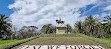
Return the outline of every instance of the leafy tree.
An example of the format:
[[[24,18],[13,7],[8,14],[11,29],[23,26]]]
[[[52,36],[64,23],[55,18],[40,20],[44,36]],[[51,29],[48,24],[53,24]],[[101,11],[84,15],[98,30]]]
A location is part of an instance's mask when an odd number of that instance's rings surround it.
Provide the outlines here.
[[[67,32],[71,32],[72,31],[72,27],[68,24],[66,26],[67,28]]]
[[[41,30],[42,32],[46,34],[49,33],[54,33],[56,29],[53,25],[52,27],[52,24],[46,24],[48,25],[44,25]]]
[[[16,27],[12,25],[12,29],[11,27],[12,32],[11,39],[16,39],[16,36],[17,32],[18,32]]]
[[[17,36],[19,39],[23,39],[28,38],[34,36],[35,33],[37,33],[37,29],[39,29],[35,26],[23,26],[19,31],[19,32]]]

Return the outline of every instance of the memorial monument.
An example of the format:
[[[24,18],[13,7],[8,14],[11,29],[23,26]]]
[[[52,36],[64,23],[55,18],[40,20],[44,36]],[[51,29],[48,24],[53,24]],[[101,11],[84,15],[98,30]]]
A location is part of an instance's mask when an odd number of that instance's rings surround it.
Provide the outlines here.
[[[67,32],[67,28],[68,27],[64,26],[64,20],[63,22],[60,18],[59,20],[56,20],[57,24],[56,29],[56,34],[66,34]]]

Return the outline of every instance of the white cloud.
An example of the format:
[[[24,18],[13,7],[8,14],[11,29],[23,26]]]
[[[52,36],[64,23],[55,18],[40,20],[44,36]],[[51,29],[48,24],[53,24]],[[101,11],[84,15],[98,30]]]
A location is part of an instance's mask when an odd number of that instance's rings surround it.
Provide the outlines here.
[[[105,3],[104,1],[102,5],[101,3],[102,6],[105,5],[103,9],[103,11],[106,11],[111,10],[111,0],[106,0]]]
[[[82,15],[86,14],[94,9],[98,7],[99,9],[97,12],[109,10],[111,10],[111,0],[96,0],[94,4],[93,3],[94,7],[93,5],[89,10],[85,11],[84,12]]]
[[[103,17],[103,18],[107,16],[110,16],[111,14],[111,13],[101,13],[101,17]]]
[[[104,11],[109,10],[111,10],[111,5],[110,5],[106,7],[105,6]]]
[[[84,8],[88,5],[93,4],[97,1],[95,0],[15,0],[15,4],[14,2],[13,4],[9,5],[9,9],[13,9],[14,11],[15,12],[11,14],[10,17],[12,20],[13,25],[14,25],[19,28],[23,26],[27,26],[32,25],[39,27],[42,27],[42,25],[52,23],[50,24],[56,25],[56,24],[55,20],[60,18],[61,17],[63,21],[64,19],[65,23],[65,24],[69,24],[73,27],[75,22],[79,21],[77,20],[81,20],[83,21],[85,17],[78,17],[82,14],[79,14],[82,12],[78,10],[81,8]]]
[[[95,18],[99,18],[101,16],[99,14],[95,14],[94,16]]]
[[[101,17],[104,17],[108,15],[109,14],[103,13],[102,12]]]

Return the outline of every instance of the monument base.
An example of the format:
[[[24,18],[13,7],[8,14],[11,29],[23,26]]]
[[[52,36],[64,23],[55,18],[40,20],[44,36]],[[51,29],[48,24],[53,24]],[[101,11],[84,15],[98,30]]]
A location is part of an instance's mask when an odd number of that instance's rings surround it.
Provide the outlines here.
[[[56,34],[66,34],[67,27],[63,26],[56,26]]]

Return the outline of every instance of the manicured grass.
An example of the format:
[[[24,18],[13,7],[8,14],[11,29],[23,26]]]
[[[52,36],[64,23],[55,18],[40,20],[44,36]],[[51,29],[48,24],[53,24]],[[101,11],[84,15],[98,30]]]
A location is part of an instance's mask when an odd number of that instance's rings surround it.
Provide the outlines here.
[[[42,34],[38,37],[80,37],[80,35],[76,33],[74,34]]]
[[[0,45],[0,49],[10,49],[10,48],[21,44],[29,41],[37,38],[39,36],[34,36],[36,37],[33,37],[21,40],[9,43]]]
[[[111,39],[103,39],[106,40],[111,41]]]
[[[20,41],[18,40],[2,40],[1,42],[0,40],[0,45],[9,43],[17,41]]]

